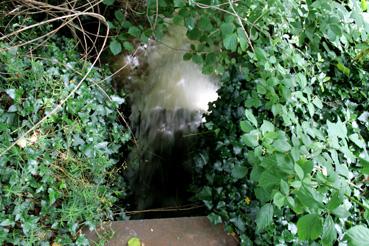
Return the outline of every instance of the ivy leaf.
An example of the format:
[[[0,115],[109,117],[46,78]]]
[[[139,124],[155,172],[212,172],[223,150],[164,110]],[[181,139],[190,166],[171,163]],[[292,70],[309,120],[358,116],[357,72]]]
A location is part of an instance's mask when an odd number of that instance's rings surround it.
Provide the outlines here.
[[[348,245],[351,246],[364,246],[369,245],[369,230],[366,226],[362,225],[356,225],[358,226],[354,226],[347,231],[344,236],[344,240],[345,238],[348,242]]]
[[[297,223],[298,233],[298,238],[301,240],[314,240],[318,238],[321,234],[323,230],[322,220],[318,214],[309,214],[299,218],[299,219]]]
[[[136,26],[132,26],[128,29],[128,33],[133,36],[137,38],[139,38],[141,34],[141,30],[137,27]]]
[[[273,210],[273,206],[270,204],[265,204],[258,212],[256,216],[256,220],[257,230],[259,232],[263,231],[266,227],[272,224],[273,220],[273,215],[274,211]]]
[[[115,18],[120,22],[123,22],[125,18],[125,17],[122,11],[120,10],[116,10],[114,13]]]
[[[122,47],[121,43],[114,39],[110,42],[109,48],[113,55],[117,55],[122,51]]]
[[[258,126],[257,120],[256,119],[251,110],[247,109],[245,111],[245,115],[248,120],[256,127]]]
[[[218,215],[214,213],[211,213],[207,216],[208,218],[212,224],[218,224],[222,223],[222,219],[221,216]]]
[[[131,42],[125,41],[124,40],[123,45],[124,49],[128,51],[128,52],[132,52],[134,49],[134,47]]]
[[[230,50],[230,51],[235,52],[237,48],[237,34],[235,33],[230,34],[226,35],[224,39],[223,40],[223,44],[225,48],[225,49]]]

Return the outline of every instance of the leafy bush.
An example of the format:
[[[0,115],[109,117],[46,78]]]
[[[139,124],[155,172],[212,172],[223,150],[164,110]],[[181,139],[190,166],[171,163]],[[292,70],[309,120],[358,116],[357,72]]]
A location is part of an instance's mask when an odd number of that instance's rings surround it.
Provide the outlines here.
[[[48,245],[52,242],[68,245],[74,242],[78,245],[87,245],[88,241],[81,233],[82,225],[93,229],[100,221],[113,218],[112,205],[124,195],[125,185],[116,174],[119,167],[117,161],[120,149],[130,138],[130,134],[118,121],[116,109],[125,100],[113,95],[109,101],[106,95],[112,93],[109,82],[103,79],[109,74],[109,70],[94,68],[86,80],[73,96],[58,112],[52,115],[32,133],[22,138],[23,134],[52,110],[72,91],[91,65],[89,62],[83,62],[76,51],[75,41],[64,38],[51,38],[46,46],[30,51],[30,47],[12,48],[10,42],[0,42],[0,135],[0,240],[1,244],[8,243],[16,245]],[[7,151],[4,151],[18,138],[17,145]],[[40,33],[29,32],[21,34],[29,37]]]
[[[206,130],[214,133],[196,159],[196,167],[206,178],[198,196],[212,212],[208,218],[215,223],[226,222],[228,231],[235,231],[239,234],[243,245],[275,245],[316,243],[326,245],[346,241],[351,245],[367,245],[369,210],[368,186],[367,181],[369,157],[367,152],[368,132],[367,110],[368,106],[368,79],[367,56],[369,23],[358,0],[345,3],[339,1],[314,1],[300,2],[286,0],[282,1],[243,1],[221,5],[192,2],[188,5],[180,4],[177,18],[189,28],[188,36],[200,43],[184,57],[203,65],[205,73],[219,73],[222,77],[223,85],[219,92],[220,98],[212,109],[212,113],[207,119]],[[212,145],[208,145],[209,141],[215,141]]]

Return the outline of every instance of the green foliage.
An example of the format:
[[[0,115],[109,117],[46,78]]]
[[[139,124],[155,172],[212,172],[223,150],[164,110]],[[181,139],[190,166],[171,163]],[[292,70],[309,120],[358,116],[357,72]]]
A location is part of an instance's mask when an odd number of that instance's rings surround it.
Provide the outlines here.
[[[188,37],[199,42],[184,58],[196,60],[202,64],[204,73],[218,74],[222,80],[222,86],[219,92],[220,98],[211,109],[205,128],[213,134],[204,145],[195,161],[197,169],[205,184],[200,184],[199,197],[211,211],[211,217],[225,222],[227,231],[239,233],[243,246],[252,242],[257,245],[313,244],[331,245],[346,241],[355,245],[366,245],[366,239],[356,235],[368,229],[369,201],[367,178],[369,158],[368,151],[368,76],[367,55],[369,23],[363,13],[366,1],[312,1],[300,2],[285,0],[281,1],[244,1],[219,5],[219,1],[213,1],[206,7],[193,2],[179,8],[177,19],[181,19],[188,29]],[[361,230],[357,229],[356,224],[362,224]]]
[[[109,48],[110,52],[115,56],[123,52],[133,52],[138,43],[148,43],[149,37],[153,37],[159,39],[163,36],[166,29],[167,24],[164,19],[166,16],[172,16],[176,6],[184,6],[183,1],[161,0],[162,1],[133,1],[129,0],[125,1],[106,0],[102,1],[106,8],[106,15],[111,33],[113,37],[110,41]],[[160,9],[160,13],[157,13],[157,8],[156,3],[158,2]]]
[[[25,245],[49,245],[53,242],[63,245],[87,245],[88,241],[81,232],[82,225],[92,229],[103,220],[112,219],[113,214],[112,207],[117,200],[124,195],[124,184],[116,174],[116,166],[121,147],[130,139],[130,134],[117,120],[116,110],[123,99],[115,96],[112,101],[108,101],[102,89],[111,94],[108,81],[103,80],[108,74],[108,70],[94,68],[86,80],[71,99],[67,101],[59,112],[51,116],[34,132],[18,140],[17,145],[0,156],[0,244]],[[28,47],[10,48],[10,43],[0,42],[0,127],[0,154],[17,139],[58,105],[76,86],[91,64],[81,60],[75,49],[75,41],[63,38],[53,38],[48,41],[47,46],[28,52]],[[23,33],[22,35],[37,35],[37,33]]]
[[[369,230],[366,226],[360,225],[358,225],[351,228],[346,232],[345,237],[347,240],[349,245],[352,246],[362,246],[367,245],[369,244],[369,240],[368,236],[369,234]]]

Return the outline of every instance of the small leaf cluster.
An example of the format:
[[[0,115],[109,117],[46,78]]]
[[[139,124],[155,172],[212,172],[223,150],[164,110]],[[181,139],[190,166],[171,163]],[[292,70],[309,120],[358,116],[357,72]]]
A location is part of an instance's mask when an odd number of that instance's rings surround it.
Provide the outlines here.
[[[11,42],[0,42],[0,67],[0,153],[3,153],[0,157],[0,244],[25,245],[49,245],[53,243],[63,245],[89,245],[88,241],[81,232],[82,227],[93,229],[99,222],[113,218],[112,205],[124,195],[125,185],[118,177],[118,159],[121,149],[130,139],[130,134],[118,120],[117,109],[124,99],[113,95],[108,81],[104,80],[110,72],[104,68],[93,68],[86,80],[76,92],[61,108],[58,112],[52,115],[30,134],[23,136],[25,132],[47,115],[74,89],[92,64],[81,59],[75,48],[76,44],[73,40],[60,37],[54,37],[48,40],[47,45],[30,52],[29,46],[19,47],[11,47]],[[4,153],[4,151],[17,139],[16,145]],[[106,94],[111,95],[112,100],[107,99]]]

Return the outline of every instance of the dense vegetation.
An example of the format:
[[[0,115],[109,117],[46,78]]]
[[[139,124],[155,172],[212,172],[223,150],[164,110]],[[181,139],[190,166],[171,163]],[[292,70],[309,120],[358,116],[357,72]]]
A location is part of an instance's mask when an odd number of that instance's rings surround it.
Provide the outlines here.
[[[369,22],[367,0],[338,1],[330,0],[305,1],[287,0],[202,1],[162,0],[145,2],[104,0],[104,7],[111,33],[108,46],[113,55],[134,51],[137,41],[146,42],[151,37],[160,40],[169,22],[186,25],[188,37],[196,42],[184,57],[202,65],[204,73],[218,75],[221,79],[220,99],[214,104],[203,128],[203,147],[195,157],[198,197],[210,211],[209,218],[214,223],[225,222],[227,231],[239,235],[242,245],[336,245],[340,243],[351,245],[369,245],[369,204],[368,183],[369,167],[368,144],[368,86]],[[59,37],[48,40],[48,46],[29,53],[30,46],[19,48],[9,48],[14,43],[3,40],[0,45],[0,139],[1,191],[0,210],[0,240],[8,243],[29,245],[40,241],[83,244],[87,243],[79,231],[82,225],[94,226],[98,221],[112,218],[112,205],[124,194],[124,184],[113,173],[118,158],[119,148],[129,140],[128,130],[117,119],[116,109],[123,99],[115,96],[107,101],[104,91],[111,94],[107,81],[100,82],[107,74],[107,70],[94,68],[86,80],[60,110],[24,138],[19,138],[70,93],[90,66],[82,62],[73,48],[75,43],[69,39]],[[18,139],[16,146],[8,149]],[[37,35],[31,32],[25,35]]]
[[[60,243],[54,245],[68,245],[74,242],[78,245],[87,245],[88,241],[81,233],[82,225],[93,229],[100,221],[113,219],[113,205],[125,192],[124,184],[116,174],[121,163],[117,163],[120,149],[130,138],[130,134],[119,121],[116,109],[125,100],[112,94],[108,78],[109,73],[107,69],[94,68],[73,96],[60,108],[59,112],[52,115],[30,134],[24,135],[26,131],[51,112],[77,85],[91,64],[82,60],[76,51],[76,44],[73,40],[59,37],[50,39],[46,46],[30,52],[30,46],[16,48],[9,42],[0,42],[0,168],[0,244],[25,245],[49,245],[49,242]],[[48,32],[48,28],[44,28],[44,33],[42,30],[23,33],[23,37],[31,39]],[[16,145],[8,149],[16,139]]]
[[[244,1],[224,6],[222,12],[212,7],[195,11],[196,6],[182,8],[184,19],[192,18],[196,21],[188,35],[202,41],[191,58],[204,64],[204,71],[221,71],[223,84],[220,92],[220,97],[207,120],[206,128],[214,133],[215,144],[199,155],[197,165],[201,173],[205,173],[205,184],[199,196],[212,212],[208,217],[214,222],[226,222],[229,231],[236,231],[241,237],[242,244],[270,245],[316,243],[320,245],[332,245],[336,242],[346,241],[351,245],[367,245],[369,232],[368,225],[369,213],[367,183],[369,157],[367,153],[368,134],[367,130],[368,84],[367,60],[368,22],[361,13],[367,6],[357,1],[342,3],[335,1],[310,1],[304,2],[288,1]],[[198,56],[196,51],[206,51],[204,55]]]

